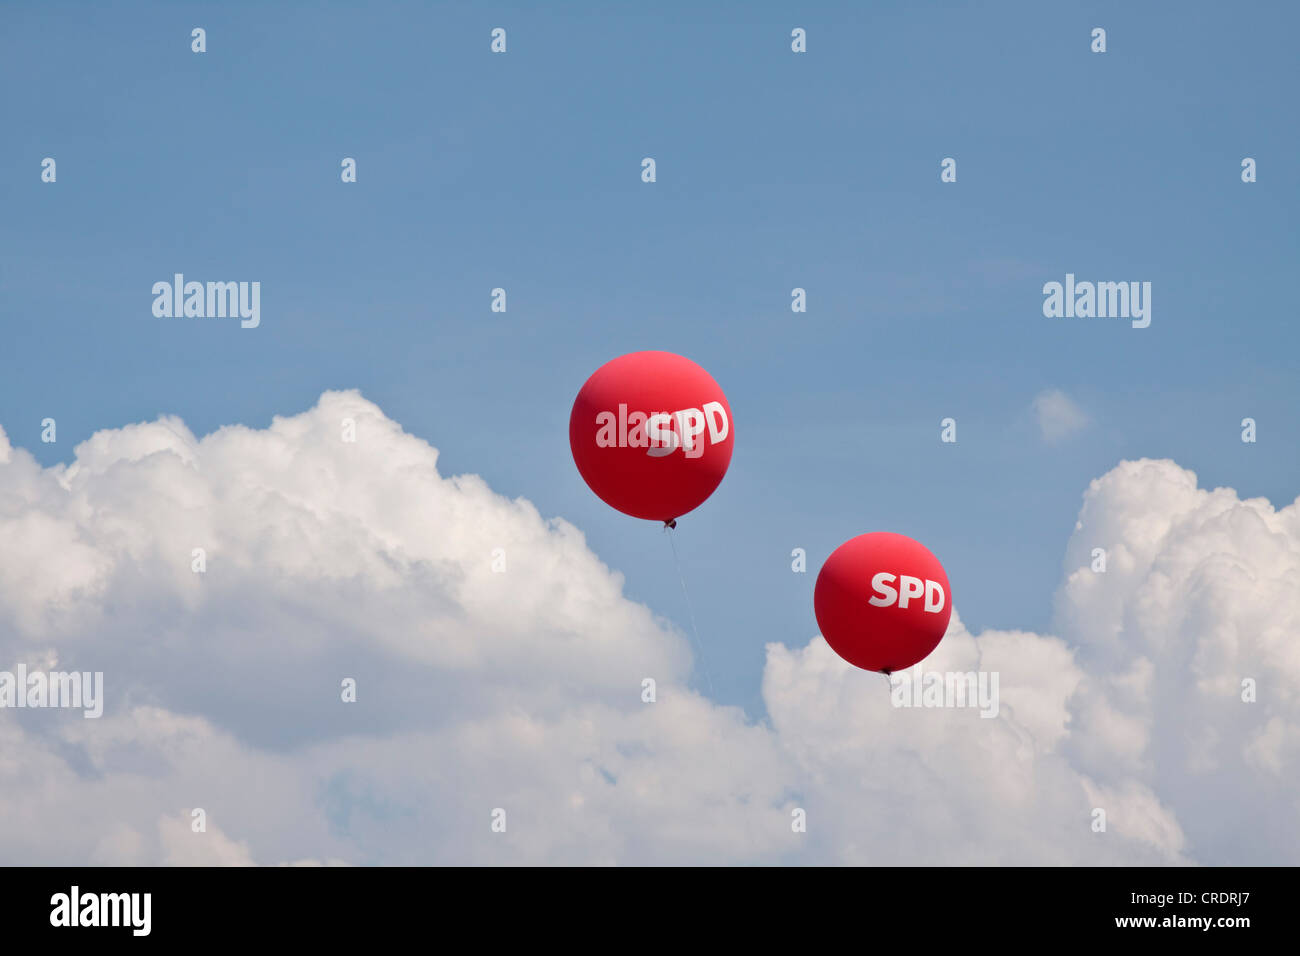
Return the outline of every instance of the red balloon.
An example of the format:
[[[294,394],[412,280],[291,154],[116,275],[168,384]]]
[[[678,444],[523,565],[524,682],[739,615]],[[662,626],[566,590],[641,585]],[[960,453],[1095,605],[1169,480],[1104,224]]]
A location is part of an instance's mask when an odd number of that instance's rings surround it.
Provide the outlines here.
[[[887,673],[908,668],[925,658],[936,647],[946,631],[951,614],[951,600],[947,575],[937,558],[919,542],[899,534],[881,532],[859,535],[833,551],[818,575],[814,596],[815,615],[824,638],[841,657],[859,668]]]
[[[572,409],[569,432],[572,453],[579,472],[595,494],[612,507],[635,517],[670,522],[699,506],[718,487],[731,461],[734,431],[730,407],[720,387],[706,371],[691,360],[669,352],[647,351],[626,354],[601,366],[582,387]]]

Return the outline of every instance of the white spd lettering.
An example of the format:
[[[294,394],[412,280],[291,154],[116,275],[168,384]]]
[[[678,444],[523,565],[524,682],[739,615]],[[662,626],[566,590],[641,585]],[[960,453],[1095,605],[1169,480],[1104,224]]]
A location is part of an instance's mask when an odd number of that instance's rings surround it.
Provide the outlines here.
[[[913,599],[924,597],[924,612],[939,613],[945,607],[946,597],[943,587],[937,582],[908,575],[897,576],[888,572],[879,572],[872,579],[873,596],[868,600],[872,606],[887,607],[895,604],[904,610]],[[898,588],[892,586],[896,578],[898,582]]]
[[[634,411],[629,413],[626,404],[620,404],[617,414],[611,411],[599,412],[596,417],[598,447],[621,447],[646,448],[649,456],[662,458],[681,448],[687,458],[701,457],[706,444],[716,444],[725,440],[729,433],[729,419],[721,402],[705,402],[701,408],[694,407],[671,412],[646,413]]]

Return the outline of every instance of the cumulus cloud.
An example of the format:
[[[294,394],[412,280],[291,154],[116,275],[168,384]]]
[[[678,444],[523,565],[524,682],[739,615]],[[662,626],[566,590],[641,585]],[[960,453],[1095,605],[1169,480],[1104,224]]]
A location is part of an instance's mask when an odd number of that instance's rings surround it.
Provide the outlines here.
[[[1124,462],[1090,485],[1066,554],[1066,577],[1057,596],[1057,626],[1088,675],[1073,705],[1079,722],[1071,744],[1076,763],[1097,773],[1136,779],[1168,797],[1192,843],[1212,862],[1295,862],[1300,839],[1300,803],[1295,796],[1300,767],[1300,528],[1300,501],[1276,510],[1266,499],[1240,499],[1231,488],[1199,489],[1195,475],[1169,461]],[[1097,549],[1106,557],[1105,573],[1092,571]]]
[[[967,630],[958,615],[924,671],[998,672],[1001,706],[991,720],[970,709],[896,709],[884,679],[846,666],[818,636],[770,643],[762,689],[769,716],[757,723],[690,690],[690,647],[676,627],[624,596],[622,577],[592,554],[578,528],[494,493],[477,476],[440,476],[436,452],[355,392],[327,392],[313,409],[256,430],[232,425],[199,440],[176,418],[101,432],[77,448],[73,464],[44,469],[0,435],[0,656],[105,673],[105,716],[46,710],[0,710],[0,856],[13,863],[93,864],[420,863],[1100,863],[1295,862],[1300,663],[1293,636],[1300,621],[1300,510],[1198,489],[1194,476],[1170,462],[1125,462],[1087,489],[1057,602],[1057,634]],[[1110,555],[1104,574],[1091,570],[1094,546]],[[356,679],[357,702],[341,701],[343,679]],[[1255,703],[1240,700],[1245,678],[1259,686]],[[656,680],[656,703],[641,700],[645,677]],[[192,809],[204,809],[207,831],[192,831]],[[806,811],[807,833],[791,830],[794,810]],[[506,812],[506,832],[490,830],[495,809]],[[1096,808],[1106,811],[1106,832],[1092,829]]]
[[[1053,443],[1058,442],[1083,429],[1091,421],[1085,412],[1063,392],[1058,389],[1051,389],[1039,393],[1033,401],[1033,407],[1043,440]]]

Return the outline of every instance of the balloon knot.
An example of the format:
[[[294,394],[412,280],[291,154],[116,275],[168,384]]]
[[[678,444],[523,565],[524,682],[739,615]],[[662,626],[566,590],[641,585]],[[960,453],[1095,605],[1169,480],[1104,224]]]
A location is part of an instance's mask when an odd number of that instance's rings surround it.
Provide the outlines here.
[[[675,529],[677,524],[675,519],[673,519],[664,521],[664,527],[671,529]]]

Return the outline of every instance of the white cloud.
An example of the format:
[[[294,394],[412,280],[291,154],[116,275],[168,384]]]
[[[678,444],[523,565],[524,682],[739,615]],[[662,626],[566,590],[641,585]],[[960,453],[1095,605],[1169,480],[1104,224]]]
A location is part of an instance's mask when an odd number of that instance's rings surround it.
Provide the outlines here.
[[[1081,430],[1089,424],[1089,418],[1085,412],[1063,392],[1058,389],[1042,391],[1033,401],[1033,406],[1042,437],[1049,442],[1058,442]]]
[[[1295,862],[1300,839],[1300,807],[1292,796],[1300,771],[1300,568],[1300,502],[1278,510],[1263,499],[1241,500],[1231,488],[1198,489],[1195,475],[1169,461],[1125,461],[1090,485],[1065,557],[1066,576],[1056,600],[1058,632],[1077,649],[1078,661],[1089,675],[1074,706],[1079,717],[1071,754],[1080,766],[1105,776],[1129,775],[1168,797],[1191,840],[1211,862]],[[1105,548],[1110,558],[1104,575],[1091,571],[1092,549]],[[1255,704],[1242,702],[1244,680],[1259,688]]]
[[[756,725],[688,690],[690,646],[672,626],[622,595],[622,578],[593,556],[577,528],[495,494],[476,476],[440,477],[436,450],[406,433],[358,394],[346,391],[262,430],[231,426],[198,440],[175,418],[96,434],[68,467],[41,468],[20,448],[0,460],[0,655],[105,673],[105,717],[48,711],[0,712],[0,857],[14,863],[633,863],[794,862],[995,863],[1296,862],[1300,651],[1300,508],[1239,501],[1230,490],[1203,491],[1173,462],[1125,462],[1090,486],[1068,551],[1054,637],[1012,630],[969,634],[958,618],[924,670],[997,670],[1002,700],[994,720],[970,710],[893,709],[884,679],[846,666],[819,637],[800,649],[770,643],[763,687],[770,718]],[[1113,555],[1104,576],[1088,569],[1095,545]],[[1259,703],[1240,702],[1240,677],[1258,680]],[[357,679],[358,703],[340,702],[342,678]],[[642,678],[657,679],[658,703],[641,703]],[[790,831],[793,808],[807,810],[808,833]],[[206,549],[208,573],[191,573],[191,551]],[[192,807],[206,810],[207,833],[190,831]],[[1092,809],[1107,810],[1107,833],[1092,833]],[[507,810],[507,832],[491,833],[491,811]],[[357,442],[341,441],[342,419],[357,421]],[[493,549],[505,549],[506,573],[492,571]]]

